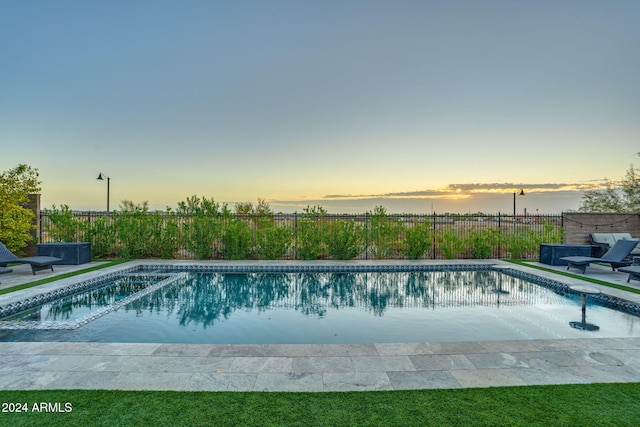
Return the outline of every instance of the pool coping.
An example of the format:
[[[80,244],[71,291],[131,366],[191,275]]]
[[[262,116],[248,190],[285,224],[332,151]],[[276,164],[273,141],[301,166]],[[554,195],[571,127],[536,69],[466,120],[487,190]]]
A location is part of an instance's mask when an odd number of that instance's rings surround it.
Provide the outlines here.
[[[597,382],[640,382],[640,338],[588,338],[580,339],[459,342],[446,343],[326,344],[316,345],[284,344],[254,345],[30,342],[4,343],[0,348],[3,364],[0,368],[0,390],[67,389],[258,391],[319,391],[388,390],[508,386],[543,384],[577,384]],[[0,303],[5,304],[7,299],[21,298],[140,265],[295,265],[414,265],[491,264],[524,271],[572,285],[582,281],[497,260],[397,261],[272,261],[176,261],[139,260],[1,296]],[[605,287],[605,292],[638,301],[636,295]]]

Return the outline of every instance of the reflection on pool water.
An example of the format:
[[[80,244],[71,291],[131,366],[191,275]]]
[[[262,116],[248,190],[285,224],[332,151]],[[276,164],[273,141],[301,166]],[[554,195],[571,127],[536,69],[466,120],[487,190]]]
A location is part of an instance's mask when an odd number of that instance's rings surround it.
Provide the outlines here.
[[[165,275],[154,279],[153,275],[118,278],[99,288],[42,305],[2,319],[0,340],[197,343],[325,343],[434,342],[640,336],[639,317],[602,306],[590,300],[586,311],[588,322],[601,327],[595,332],[577,330],[569,326],[569,322],[581,320],[581,296],[563,291],[550,289],[498,270],[485,269],[476,271],[457,271],[262,273],[180,273],[171,280]]]
[[[113,281],[106,285],[80,294],[75,294],[25,311],[2,319],[8,321],[40,322],[41,323],[73,321],[82,319],[99,309],[112,306],[118,302],[147,288],[157,282],[159,278],[151,276],[140,277],[136,276],[127,276]]]

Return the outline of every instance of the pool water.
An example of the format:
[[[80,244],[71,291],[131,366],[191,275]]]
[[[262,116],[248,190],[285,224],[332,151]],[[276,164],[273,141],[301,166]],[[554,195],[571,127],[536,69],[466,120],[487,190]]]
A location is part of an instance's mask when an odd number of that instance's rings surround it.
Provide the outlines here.
[[[54,322],[73,321],[82,319],[94,312],[98,309],[108,307],[156,283],[157,278],[128,276],[113,281],[106,285],[86,292],[65,297],[2,319],[8,321],[16,320],[28,322]]]
[[[115,281],[95,290],[37,307],[1,320],[0,341],[58,341],[258,344],[263,343],[306,343],[436,342],[640,336],[640,318],[588,301],[587,322],[600,326],[598,331],[585,331],[572,328],[568,322],[581,320],[581,296],[556,291],[496,270],[476,271],[438,271],[331,273],[184,273],[181,280],[158,282],[133,279]],[[91,310],[113,307],[108,312],[86,320]],[[75,319],[86,319],[81,322],[69,322]]]

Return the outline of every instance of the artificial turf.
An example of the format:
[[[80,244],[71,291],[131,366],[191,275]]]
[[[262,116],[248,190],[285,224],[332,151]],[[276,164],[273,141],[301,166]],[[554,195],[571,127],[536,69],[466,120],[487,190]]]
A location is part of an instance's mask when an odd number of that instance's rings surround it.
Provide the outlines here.
[[[95,266],[80,270],[57,275],[32,281],[19,285],[4,289],[0,289],[0,295],[6,294],[20,290],[29,288],[71,277],[113,266],[130,261],[131,260],[109,260]]]
[[[154,426],[458,426],[636,426],[640,424],[640,383],[592,384],[433,390],[311,393],[134,391],[72,390],[36,391],[1,391],[0,395],[3,403],[27,403],[28,412],[0,412],[0,424],[13,426]],[[41,402],[54,403],[53,408],[62,408],[56,412],[35,412],[30,409]],[[64,412],[66,402],[71,405],[69,412]]]

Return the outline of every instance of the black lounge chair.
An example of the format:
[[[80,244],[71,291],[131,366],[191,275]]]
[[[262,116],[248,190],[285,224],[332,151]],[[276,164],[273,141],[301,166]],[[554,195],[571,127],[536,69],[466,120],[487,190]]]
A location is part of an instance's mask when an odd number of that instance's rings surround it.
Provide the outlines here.
[[[30,264],[34,276],[37,271],[51,268],[53,272],[53,264],[62,261],[61,258],[46,256],[40,256],[19,258],[9,250],[0,241],[0,267],[7,267],[8,263]]]
[[[563,257],[559,259],[568,263],[567,270],[572,267],[582,270],[583,275],[584,274],[587,266],[592,262],[602,263],[611,265],[613,271],[614,270],[619,267],[625,267],[631,265],[631,261],[625,261],[640,240],[634,239],[627,240],[618,240],[611,249],[609,249],[601,258],[578,256]]]
[[[629,275],[627,281],[628,284],[631,280],[640,280],[640,265],[633,265],[626,267],[620,268],[617,270],[621,272],[628,273]]]
[[[13,270],[5,267],[0,267],[0,274],[2,274],[11,273],[12,271]]]

